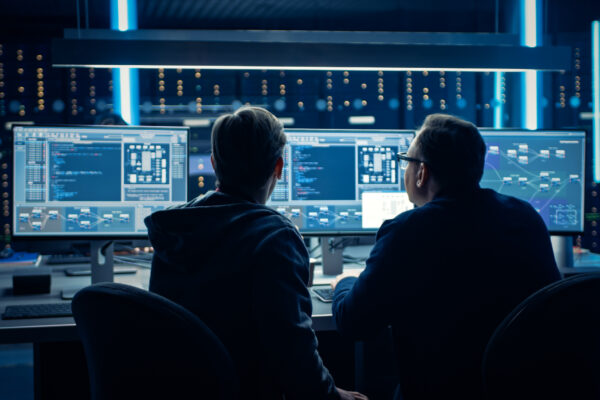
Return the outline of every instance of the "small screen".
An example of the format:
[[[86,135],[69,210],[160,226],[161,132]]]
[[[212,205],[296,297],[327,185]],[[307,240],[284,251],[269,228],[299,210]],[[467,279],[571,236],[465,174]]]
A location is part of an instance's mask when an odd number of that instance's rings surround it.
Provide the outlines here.
[[[487,188],[491,188],[503,194],[510,195],[529,202],[540,214],[545,222],[549,231],[553,233],[583,232],[583,224],[585,141],[585,131],[501,131],[480,129],[487,147],[484,173],[480,185]]]
[[[15,236],[141,236],[147,233],[143,220],[150,213],[187,200],[187,151],[188,128],[164,127],[82,126],[54,127],[32,126],[15,126],[13,130],[14,148],[13,228]]]
[[[336,130],[286,129],[287,141],[284,153],[284,167],[282,178],[277,184],[268,204],[291,220],[302,233],[325,234],[375,233],[383,222],[412,207],[405,192],[402,172],[396,158],[397,153],[406,151],[414,137],[414,131],[346,130]]]

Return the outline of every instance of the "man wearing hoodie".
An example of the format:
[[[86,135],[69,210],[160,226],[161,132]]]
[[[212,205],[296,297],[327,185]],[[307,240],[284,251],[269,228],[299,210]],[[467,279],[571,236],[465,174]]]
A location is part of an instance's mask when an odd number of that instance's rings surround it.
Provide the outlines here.
[[[211,140],[212,153],[211,160],[218,180],[217,189],[178,207],[156,212],[145,220],[151,242],[155,249],[150,280],[150,290],[170,299],[192,311],[212,329],[229,351],[236,367],[243,399],[341,399],[365,398],[359,394],[338,389],[318,354],[316,337],[311,325],[312,302],[307,287],[309,268],[309,255],[297,230],[286,218],[265,205],[282,173],[283,165],[283,151],[286,140],[281,123],[268,111],[255,107],[246,107],[218,118],[214,123]]]

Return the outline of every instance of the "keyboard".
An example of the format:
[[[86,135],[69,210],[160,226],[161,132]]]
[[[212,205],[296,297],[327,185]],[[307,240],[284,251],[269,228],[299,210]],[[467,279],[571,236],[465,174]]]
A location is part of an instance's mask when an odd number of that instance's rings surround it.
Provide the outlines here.
[[[3,319],[24,319],[35,318],[58,317],[72,316],[71,304],[69,301],[64,303],[29,304],[27,305],[17,305],[7,306],[3,315]]]
[[[331,287],[327,287],[317,288],[314,287],[311,289],[318,299],[324,302],[331,302],[333,301],[333,297],[334,291]]]

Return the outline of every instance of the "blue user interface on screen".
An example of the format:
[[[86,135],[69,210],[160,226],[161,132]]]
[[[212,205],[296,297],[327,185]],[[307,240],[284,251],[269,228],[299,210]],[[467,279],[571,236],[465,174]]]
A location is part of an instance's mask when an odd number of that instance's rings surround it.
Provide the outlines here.
[[[304,233],[322,234],[376,232],[383,220],[393,217],[410,206],[404,188],[403,175],[396,159],[396,154],[407,150],[414,137],[414,131],[346,130],[286,129],[287,141],[284,153],[284,167],[282,178],[277,184],[268,205],[285,215]]]
[[[15,236],[141,236],[147,234],[143,219],[154,211],[186,201],[187,193],[187,128],[152,127],[92,126],[45,127],[41,126],[16,126],[14,130],[13,224]]]
[[[481,187],[491,188],[503,194],[510,195],[529,202],[540,214],[545,222],[549,232],[583,232],[584,191],[585,131],[498,131],[481,129],[481,133],[487,146],[487,150],[483,177],[480,183]]]

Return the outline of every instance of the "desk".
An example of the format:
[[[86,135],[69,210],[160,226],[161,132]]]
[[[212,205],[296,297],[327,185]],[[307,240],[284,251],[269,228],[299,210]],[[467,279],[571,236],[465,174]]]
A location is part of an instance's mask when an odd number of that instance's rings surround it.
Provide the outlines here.
[[[89,394],[89,387],[82,348],[73,317],[62,317],[60,318],[49,318],[6,320],[0,319],[0,344],[21,343],[34,343],[34,390],[36,399],[55,398],[59,397],[64,400],[88,398]],[[8,305],[43,303],[68,302],[70,300],[61,300],[61,290],[75,290],[89,285],[92,281],[89,276],[72,277],[64,275],[65,266],[53,266],[52,271],[51,294],[13,296],[12,291],[12,275],[18,268],[0,270],[0,315]],[[334,331],[335,327],[331,313],[331,304],[319,301],[311,292],[313,303],[313,328],[317,331]],[[139,267],[137,274],[115,275],[115,281],[145,289],[149,287],[150,269]],[[68,267],[85,267],[85,265],[68,265]],[[339,342],[336,337],[332,342]]]
[[[70,317],[62,317],[60,318],[49,318],[13,320],[6,320],[0,319],[0,344],[17,343],[30,343],[68,341],[79,340],[76,330],[74,319]],[[16,269],[6,269],[0,272],[0,315],[4,312],[7,305],[66,302],[69,300],[61,300],[61,290],[72,290],[89,285],[91,281],[89,276],[69,277],[64,274],[65,267],[53,266],[51,294],[12,296],[12,274]],[[331,304],[319,301],[311,292],[313,304],[313,328],[317,331],[324,331],[335,330],[331,312]],[[146,289],[149,283],[150,270],[145,268],[139,268],[138,273],[134,274],[115,275],[115,281]],[[67,267],[76,267],[79,265],[70,265]]]
[[[0,320],[0,344],[15,343],[29,343],[65,341],[79,340],[76,330],[74,321],[71,316],[61,318],[47,318],[32,320]],[[12,272],[17,269],[4,269],[0,271],[0,314],[4,312],[6,306],[16,304],[61,302],[60,295],[63,289],[71,290],[83,287],[90,284],[90,277],[69,277],[64,274],[65,267],[53,266],[51,294],[16,296],[11,295],[12,279]],[[313,307],[313,330],[318,331],[334,331],[335,327],[331,311],[331,303],[324,303],[317,299],[311,292]],[[600,272],[600,255],[591,253],[575,255],[575,268],[560,269],[564,275],[587,272]],[[140,267],[137,274],[121,275],[115,275],[115,281],[146,289],[149,283],[150,270]],[[365,257],[368,253],[370,246],[358,246],[345,249],[345,254],[357,257]],[[314,277],[316,284],[330,282],[334,277],[323,276],[320,267],[316,267]],[[362,267],[355,264],[347,264],[344,268],[361,269]],[[70,265],[67,267],[77,267],[77,265]]]
[[[49,342],[79,340],[76,330],[74,319],[70,317],[63,317],[59,318],[51,318],[8,320],[0,319],[0,343],[4,344],[8,343]],[[69,277],[64,274],[65,267],[55,265],[52,269],[51,293],[45,294],[12,296],[12,273],[16,269],[5,269],[0,274],[0,291],[1,295],[0,308],[0,314],[4,312],[5,308],[10,305],[44,303],[69,302],[69,300],[61,300],[61,290],[75,290],[91,284],[90,276]],[[115,281],[147,289],[149,278],[149,269],[140,268],[137,274],[121,275],[115,275]],[[85,267],[84,263],[80,265],[74,264],[67,267]]]

